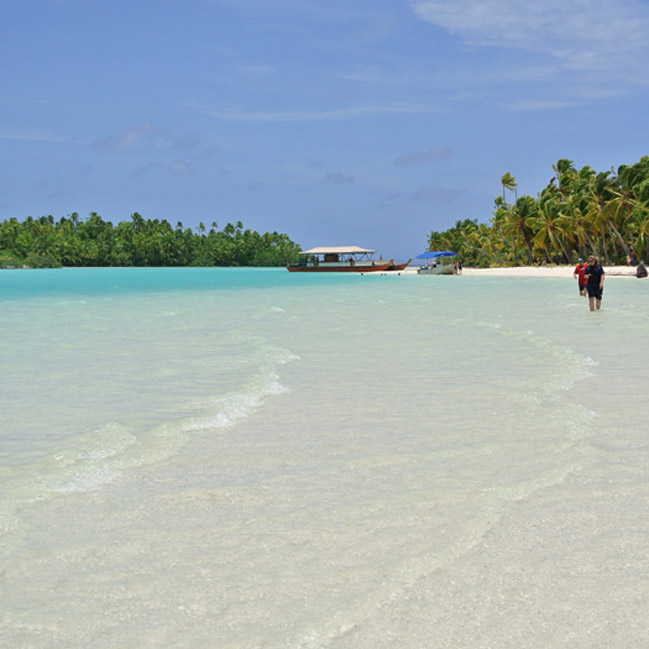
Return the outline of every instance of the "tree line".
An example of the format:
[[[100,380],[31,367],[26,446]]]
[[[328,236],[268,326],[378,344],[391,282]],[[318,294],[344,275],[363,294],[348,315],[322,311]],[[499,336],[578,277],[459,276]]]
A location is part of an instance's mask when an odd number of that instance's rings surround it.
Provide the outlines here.
[[[0,223],[0,267],[157,266],[281,266],[297,260],[300,247],[283,234],[275,232],[261,234],[250,229],[244,229],[240,220],[235,224],[228,223],[220,231],[215,221],[208,230],[202,222],[195,233],[179,221],[174,228],[165,220],[145,219],[138,213],[132,214],[129,221],[123,221],[114,225],[93,211],[85,221],[76,212],[55,221],[54,216],[29,217],[20,223],[15,217]]]
[[[488,224],[469,219],[456,222],[455,226],[444,232],[431,232],[428,238],[429,250],[450,250],[460,254],[465,265],[482,267],[497,266],[556,264],[572,264],[580,257],[585,259],[591,254],[598,255],[606,265],[624,264],[634,249],[638,259],[649,260],[649,156],[644,156],[636,164],[619,166],[616,170],[597,172],[587,165],[578,170],[569,159],[560,159],[552,166],[554,173],[547,186],[534,198],[528,195],[518,196],[516,179],[508,172],[501,177],[503,194],[495,198],[493,215]]]

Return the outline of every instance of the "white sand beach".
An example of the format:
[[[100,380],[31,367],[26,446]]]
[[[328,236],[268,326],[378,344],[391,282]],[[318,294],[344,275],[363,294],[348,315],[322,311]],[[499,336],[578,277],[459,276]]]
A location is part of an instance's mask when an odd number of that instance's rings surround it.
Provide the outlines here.
[[[526,266],[524,267],[473,268],[466,267],[462,270],[464,275],[492,277],[536,277],[559,278],[563,277],[573,279],[574,266]],[[607,277],[630,277],[635,278],[635,268],[630,266],[603,266]]]
[[[471,276],[494,277],[510,277],[565,278],[573,280],[573,276],[575,266],[536,266],[502,267],[482,268],[464,267],[461,275]],[[627,266],[603,266],[607,277],[613,277],[636,278],[636,271],[635,267]],[[381,274],[417,274],[416,268],[411,267],[403,271],[389,271]]]

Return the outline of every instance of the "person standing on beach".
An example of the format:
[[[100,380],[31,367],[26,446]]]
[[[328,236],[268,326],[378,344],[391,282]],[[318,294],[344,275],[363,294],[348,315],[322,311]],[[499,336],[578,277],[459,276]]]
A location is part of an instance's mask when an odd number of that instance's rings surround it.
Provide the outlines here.
[[[590,311],[599,310],[601,306],[604,278],[605,273],[603,268],[600,264],[598,258],[594,256],[590,256],[588,265],[584,272],[587,282],[586,286],[589,299],[589,305]]]
[[[582,258],[578,258],[578,263],[574,271],[573,276],[577,278],[578,282],[579,294],[582,296],[586,296],[586,283],[585,272],[587,265]]]

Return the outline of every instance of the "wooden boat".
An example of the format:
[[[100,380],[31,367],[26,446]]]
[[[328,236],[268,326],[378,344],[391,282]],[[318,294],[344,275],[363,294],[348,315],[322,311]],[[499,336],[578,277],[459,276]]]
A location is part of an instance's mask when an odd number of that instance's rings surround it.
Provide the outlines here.
[[[397,265],[394,259],[386,260],[375,260],[371,257],[376,251],[353,246],[341,246],[339,247],[317,247],[300,253],[300,258],[297,264],[287,264],[287,270],[291,272],[355,272],[359,273],[383,271],[390,270]]]
[[[395,262],[395,263],[389,266],[387,270],[392,271],[401,271],[405,269],[410,263],[413,259],[409,259],[407,262],[403,263],[399,263]]]

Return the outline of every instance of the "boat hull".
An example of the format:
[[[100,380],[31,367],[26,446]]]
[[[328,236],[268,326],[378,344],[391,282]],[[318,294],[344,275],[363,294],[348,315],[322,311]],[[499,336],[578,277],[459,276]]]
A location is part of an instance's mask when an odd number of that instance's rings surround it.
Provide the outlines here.
[[[383,271],[388,270],[394,263],[390,261],[383,263],[383,262],[368,264],[356,263],[352,265],[348,264],[342,265],[331,265],[321,264],[314,266],[287,265],[286,269],[290,272],[346,272],[359,273]]]
[[[392,263],[388,268],[389,271],[395,270],[399,271],[403,270],[409,265],[412,260],[413,259],[409,259],[407,262],[403,263]]]

